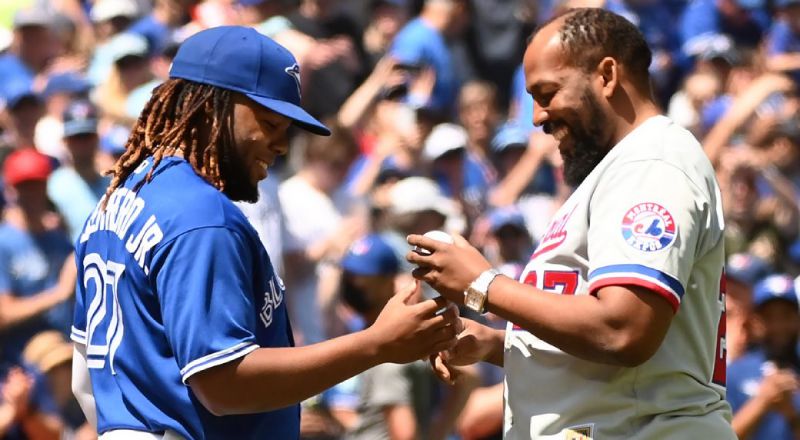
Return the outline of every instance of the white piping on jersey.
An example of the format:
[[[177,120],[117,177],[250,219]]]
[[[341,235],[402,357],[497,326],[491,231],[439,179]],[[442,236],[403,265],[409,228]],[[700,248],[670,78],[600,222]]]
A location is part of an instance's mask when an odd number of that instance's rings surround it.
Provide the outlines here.
[[[189,363],[183,368],[180,371],[182,377],[182,381],[185,383],[191,375],[209,368],[226,363],[250,353],[260,347],[252,342],[242,342],[231,347],[202,357],[194,360]]]

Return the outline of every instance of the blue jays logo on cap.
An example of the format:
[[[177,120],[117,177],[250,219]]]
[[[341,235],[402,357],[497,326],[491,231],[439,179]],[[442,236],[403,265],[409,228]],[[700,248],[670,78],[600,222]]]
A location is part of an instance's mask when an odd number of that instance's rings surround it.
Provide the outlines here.
[[[647,252],[659,251],[668,247],[674,243],[677,233],[677,227],[671,214],[665,207],[655,203],[640,203],[628,210],[622,219],[622,235],[627,244],[636,249]]]
[[[320,135],[330,135],[330,130],[300,106],[300,71],[295,57],[285,48],[273,40],[248,27],[236,26],[220,26],[201,31],[185,40],[180,46],[170,69],[170,78],[180,78],[226,89],[241,93],[266,108],[290,119],[299,127]]]
[[[371,246],[371,242],[368,237],[357,241],[351,245],[350,252],[354,255],[359,255],[357,256],[365,255],[370,250]]]
[[[288,74],[295,80],[297,88],[298,95],[302,94],[301,93],[300,72],[299,65],[296,63],[291,66],[286,68],[285,71]]]

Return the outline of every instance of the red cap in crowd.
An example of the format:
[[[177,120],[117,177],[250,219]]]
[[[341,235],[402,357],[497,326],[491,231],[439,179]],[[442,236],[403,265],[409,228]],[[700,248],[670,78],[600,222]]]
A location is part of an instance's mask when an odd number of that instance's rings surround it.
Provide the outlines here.
[[[3,168],[3,176],[6,185],[14,186],[25,181],[46,181],[52,170],[51,160],[46,156],[31,148],[27,148],[16,151],[9,155],[5,161]]]

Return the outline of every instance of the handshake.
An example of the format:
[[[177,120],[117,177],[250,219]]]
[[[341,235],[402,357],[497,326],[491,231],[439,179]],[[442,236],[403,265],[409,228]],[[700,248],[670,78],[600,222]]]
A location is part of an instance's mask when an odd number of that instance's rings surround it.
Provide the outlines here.
[[[487,359],[494,348],[502,347],[502,336],[497,337],[497,331],[474,321],[460,317],[458,307],[465,302],[465,293],[475,281],[483,278],[482,273],[491,272],[491,267],[478,250],[471,246],[463,237],[439,231],[431,231],[423,235],[410,235],[407,239],[412,249],[406,256],[407,260],[417,266],[411,273],[417,281],[397,291],[380,309],[371,309],[378,315],[374,318],[366,317],[374,323],[367,329],[371,342],[369,346],[377,348],[377,362],[406,363],[428,357],[438,376],[446,382],[453,384],[458,374],[458,366],[467,365]],[[421,300],[421,280],[440,294],[434,298]],[[360,289],[364,298],[368,298],[367,291],[373,290],[364,285]],[[503,355],[501,349],[498,356],[491,355],[492,360]]]

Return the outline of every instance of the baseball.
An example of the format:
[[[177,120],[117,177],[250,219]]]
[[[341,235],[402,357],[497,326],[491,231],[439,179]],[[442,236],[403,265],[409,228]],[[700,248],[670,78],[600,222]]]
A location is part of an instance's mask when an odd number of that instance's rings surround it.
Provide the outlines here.
[[[451,235],[443,231],[439,230],[433,230],[424,234],[423,236],[442,242],[451,244],[455,243]],[[422,255],[429,255],[432,253],[426,249],[415,246],[412,250]]]

